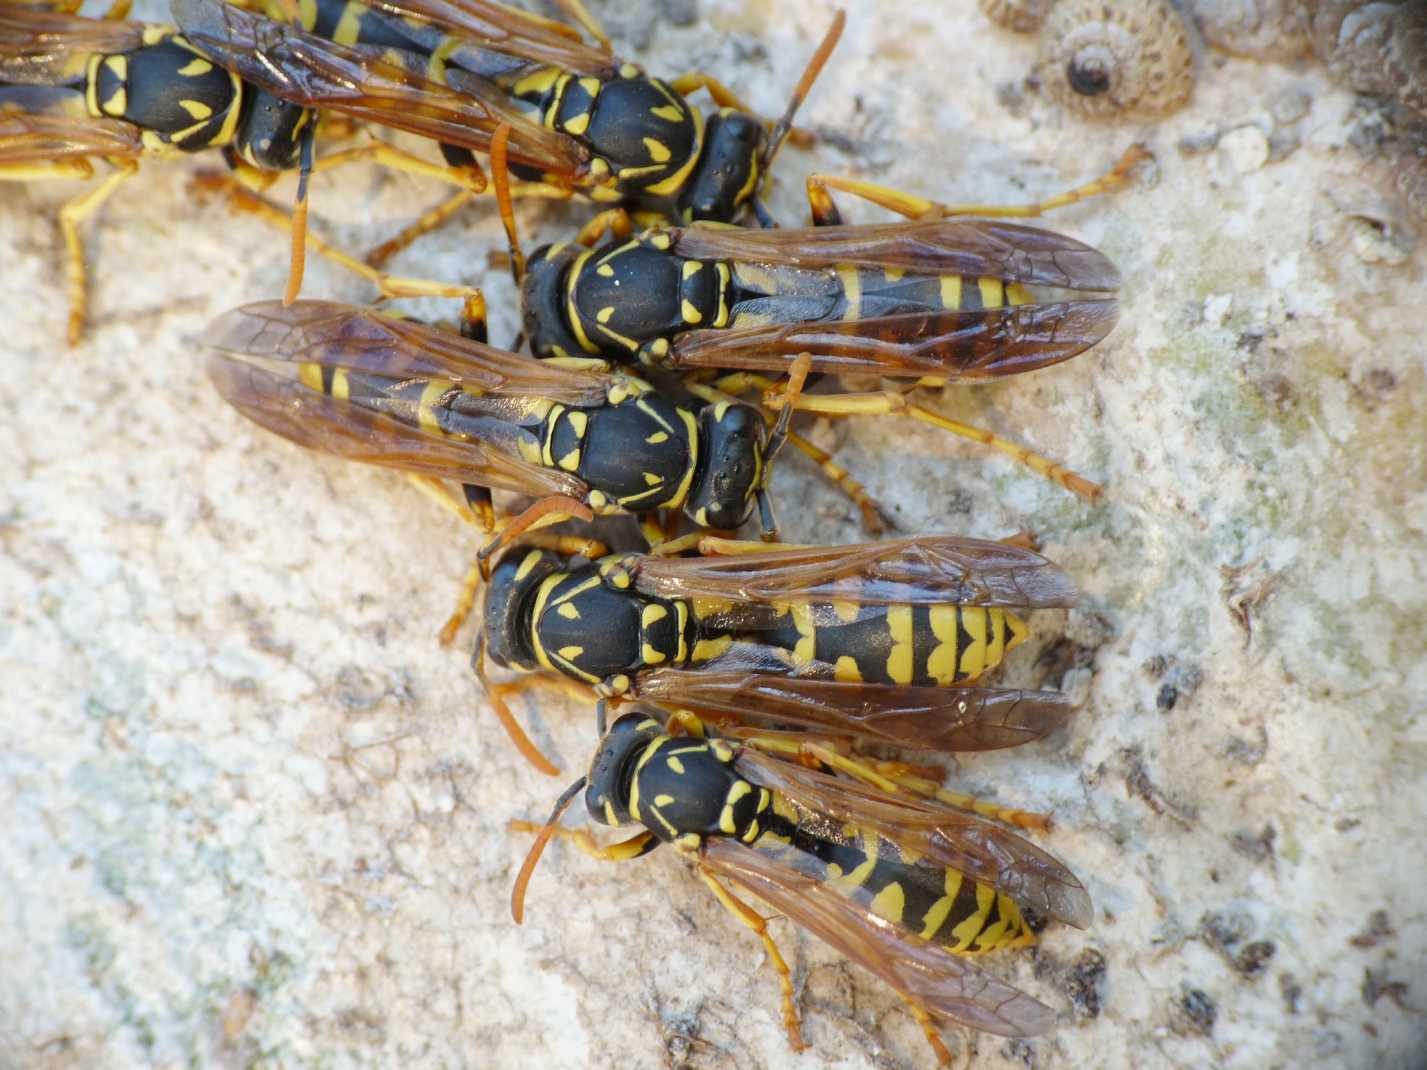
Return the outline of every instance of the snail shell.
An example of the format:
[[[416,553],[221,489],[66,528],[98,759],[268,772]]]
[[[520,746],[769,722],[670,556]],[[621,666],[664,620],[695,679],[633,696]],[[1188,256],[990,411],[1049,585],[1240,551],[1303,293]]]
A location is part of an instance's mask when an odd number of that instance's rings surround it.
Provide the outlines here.
[[[1050,94],[1066,107],[1087,116],[1108,117],[1127,112],[1169,112],[1184,104],[1194,87],[1193,54],[1187,25],[1178,11],[1166,0],[1062,0],[1053,7],[1042,28],[1037,73]]]
[[[986,16],[1001,26],[1016,32],[1026,33],[1035,31],[1042,23],[1053,0],[978,0],[979,7]]]
[[[1290,60],[1306,56],[1312,49],[1312,21],[1314,5],[1306,0],[1194,0],[1193,10],[1204,38],[1212,46],[1226,52],[1258,59]]]

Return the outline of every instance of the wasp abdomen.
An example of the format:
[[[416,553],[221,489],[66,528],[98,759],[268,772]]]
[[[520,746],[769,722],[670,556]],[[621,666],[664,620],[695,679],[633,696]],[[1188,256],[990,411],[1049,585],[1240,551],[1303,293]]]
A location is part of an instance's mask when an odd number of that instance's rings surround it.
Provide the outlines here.
[[[1018,616],[998,607],[959,606],[861,606],[851,603],[789,605],[780,627],[759,633],[760,640],[792,652],[796,664],[829,666],[838,681],[943,686],[974,680],[1000,663],[1006,652],[1024,639],[1028,628]]]

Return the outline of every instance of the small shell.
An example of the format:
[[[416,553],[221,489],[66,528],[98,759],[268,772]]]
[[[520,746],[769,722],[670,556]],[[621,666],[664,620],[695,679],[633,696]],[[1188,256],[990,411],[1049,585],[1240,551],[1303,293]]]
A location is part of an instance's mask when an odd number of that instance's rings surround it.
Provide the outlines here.
[[[1355,91],[1379,94],[1392,92],[1393,88],[1386,72],[1386,52],[1391,33],[1391,21],[1399,5],[1391,2],[1365,2],[1361,0],[1322,0],[1313,18],[1312,28],[1315,50],[1337,79]]]
[[[1193,10],[1204,38],[1211,46],[1232,54],[1267,60],[1292,60],[1308,55],[1312,48],[1312,30],[1313,4],[1305,0],[1193,0]]]
[[[1035,31],[1043,22],[1052,0],[978,0],[979,7],[988,18],[1000,25],[1016,32],[1027,33]]]
[[[1166,0],[1063,0],[1053,7],[1041,31],[1037,71],[1044,86],[1062,105],[1087,116],[1107,117],[1128,111],[1168,113],[1184,104],[1193,89],[1193,55],[1188,28],[1179,12]]]

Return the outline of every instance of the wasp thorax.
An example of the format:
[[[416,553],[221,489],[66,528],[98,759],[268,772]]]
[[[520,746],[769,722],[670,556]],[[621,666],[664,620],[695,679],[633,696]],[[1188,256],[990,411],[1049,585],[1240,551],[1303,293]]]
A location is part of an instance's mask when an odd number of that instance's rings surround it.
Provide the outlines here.
[[[733,530],[746,521],[754,508],[756,492],[761,488],[763,475],[764,424],[756,411],[748,405],[722,403],[705,407],[699,414],[701,448],[700,463],[689,498],[684,507],[686,515],[702,526]]]
[[[767,140],[767,134],[761,122],[746,114],[729,110],[710,117],[706,130],[704,148],[694,175],[681,199],[681,215],[688,220],[730,221],[756,192],[760,173],[759,162]]]

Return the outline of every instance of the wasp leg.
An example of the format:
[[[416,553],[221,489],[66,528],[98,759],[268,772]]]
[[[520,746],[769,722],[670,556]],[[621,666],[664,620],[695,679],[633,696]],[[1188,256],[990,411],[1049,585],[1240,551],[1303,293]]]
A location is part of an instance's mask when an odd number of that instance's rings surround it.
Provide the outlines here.
[[[632,233],[634,224],[628,212],[622,208],[611,208],[599,212],[582,227],[575,240],[586,247],[592,247],[607,234],[620,239],[626,238]]]
[[[118,169],[95,187],[65,204],[60,210],[58,219],[66,248],[66,275],[70,301],[66,339],[71,346],[77,344],[82,336],[87,312],[88,290],[83,246],[78,228],[85,219],[99,210],[107,199],[126,181],[138,172],[138,164],[134,160],[111,160]]]
[[[604,862],[618,862],[631,860],[649,853],[659,845],[660,841],[651,833],[646,831],[625,840],[606,845],[600,845],[586,827],[572,828],[559,825],[551,835],[571,843],[588,856]],[[507,823],[510,832],[539,834],[543,829],[543,825],[516,819]]]
[[[807,179],[808,196],[816,225],[827,225],[838,222],[840,217],[828,191],[834,189],[855,195],[911,219],[933,219],[964,215],[1025,218],[1039,216],[1049,211],[1120,189],[1129,182],[1131,173],[1137,164],[1153,156],[1142,145],[1133,145],[1107,173],[1077,188],[1032,204],[1020,205],[949,204],[929,200],[881,185],[844,177],[814,174]]]
[[[933,798],[948,805],[998,820],[1022,829],[1044,832],[1051,830],[1053,821],[1049,814],[1001,805],[969,794],[950,791],[941,787],[937,782],[912,771],[903,763],[892,761],[874,761],[869,764],[872,769],[905,790],[922,797]]]
[[[872,534],[881,534],[888,530],[889,524],[881,507],[865,490],[864,486],[849,474],[848,470],[833,461],[831,455],[802,436],[790,431],[788,435],[789,443],[815,463],[824,476],[834,483],[853,503],[861,514],[864,528]]]
[[[612,52],[611,40],[598,21],[588,10],[582,0],[555,0],[556,5],[569,17],[585,29],[598,43],[604,52]]]
[[[897,991],[898,995],[906,1005],[908,1009],[923,1030],[927,1040],[941,1066],[950,1066],[953,1060],[951,1055],[935,1026],[934,1020],[926,1010],[905,993]]]
[[[794,402],[797,410],[818,412],[832,416],[867,415],[902,415],[986,445],[1007,455],[1069,490],[1091,501],[1097,500],[1103,492],[1101,487],[1053,461],[987,430],[953,420],[907,401],[905,395],[892,391],[861,394],[830,395],[802,395]],[[764,396],[764,404],[772,408],[781,408],[784,400],[774,392]]]
[[[132,7],[132,0],[114,0],[109,9],[100,17],[104,20],[122,21],[129,17]]]
[[[370,143],[332,153],[318,161],[318,171],[326,171],[357,162],[371,162],[400,172],[437,180],[454,185],[474,194],[483,193],[487,187],[486,176],[477,164],[461,167],[456,167],[434,164],[398,147],[379,140]]]
[[[768,931],[766,919],[736,897],[719,882],[708,867],[700,865],[699,870],[700,876],[722,904],[742,923],[756,933],[762,941],[771,966],[778,975],[782,996],[782,1014],[791,1047],[797,1052],[807,1048],[801,1034],[799,1018],[794,1002],[795,994],[791,972]]]
[[[378,289],[382,299],[421,296],[467,299],[480,293],[478,288],[429,280],[393,276],[379,271],[359,261],[314,235],[308,235],[306,242],[318,254],[366,280]],[[287,229],[292,225],[289,214],[246,188],[230,174],[198,174],[193,181],[200,190],[223,192],[235,208],[254,215],[272,225]]]

